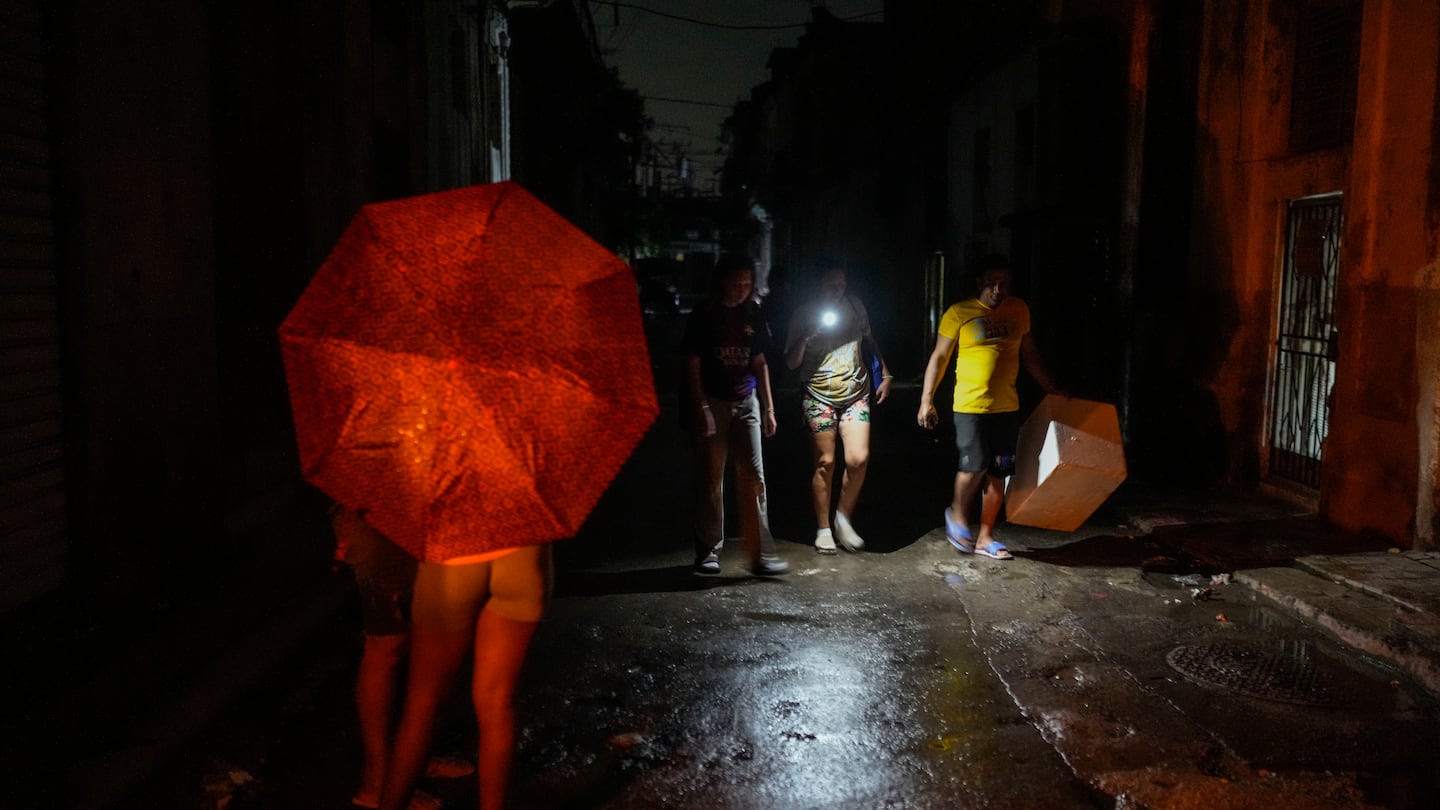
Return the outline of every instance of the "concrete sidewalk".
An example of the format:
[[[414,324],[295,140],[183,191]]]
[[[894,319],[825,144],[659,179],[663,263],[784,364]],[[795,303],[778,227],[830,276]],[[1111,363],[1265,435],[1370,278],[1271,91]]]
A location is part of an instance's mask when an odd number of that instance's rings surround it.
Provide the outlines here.
[[[1130,488],[1104,507],[1118,514],[1126,524],[1145,536],[1180,530],[1209,542],[1237,531],[1245,547],[1227,549],[1218,555],[1250,559],[1233,570],[1234,582],[1247,587],[1269,603],[1305,623],[1319,629],[1339,643],[1406,676],[1430,694],[1440,699],[1440,553],[1384,548],[1377,540],[1341,532],[1285,503],[1216,492],[1207,493]]]
[[[1440,698],[1440,552],[1388,552],[1299,556],[1291,567],[1264,568],[1236,573],[1236,581],[1248,586],[1281,608],[1324,631],[1338,641],[1409,676],[1430,693]]]

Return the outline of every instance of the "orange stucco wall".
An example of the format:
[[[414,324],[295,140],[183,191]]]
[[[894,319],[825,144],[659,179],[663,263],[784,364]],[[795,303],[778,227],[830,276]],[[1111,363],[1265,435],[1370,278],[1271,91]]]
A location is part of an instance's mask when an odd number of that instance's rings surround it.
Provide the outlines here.
[[[1234,318],[1213,337],[1224,342],[1222,365],[1208,383],[1232,443],[1228,466],[1232,483],[1259,481],[1265,476],[1267,410],[1286,207],[1291,199],[1337,191],[1344,192],[1346,221],[1336,313],[1341,342],[1319,502],[1323,516],[1349,529],[1378,532],[1405,546],[1434,544],[1437,441],[1436,376],[1440,368],[1437,245],[1440,197],[1435,177],[1436,75],[1440,59],[1440,11],[1434,3],[1373,1],[1365,3],[1356,127],[1352,146],[1294,156],[1286,152],[1291,54],[1281,3],[1207,3],[1200,60],[1196,217],[1190,289],[1228,302]]]
[[[1436,128],[1437,69],[1440,65],[1440,6],[1431,2],[1376,2],[1366,2],[1362,34],[1360,75],[1340,291],[1342,323],[1353,337],[1342,341],[1335,394],[1335,413],[1326,452],[1321,508],[1328,519],[1347,528],[1377,530],[1405,544],[1432,548],[1436,540],[1433,513],[1437,440],[1435,413],[1436,345],[1440,340],[1440,321],[1436,320],[1437,199]]]

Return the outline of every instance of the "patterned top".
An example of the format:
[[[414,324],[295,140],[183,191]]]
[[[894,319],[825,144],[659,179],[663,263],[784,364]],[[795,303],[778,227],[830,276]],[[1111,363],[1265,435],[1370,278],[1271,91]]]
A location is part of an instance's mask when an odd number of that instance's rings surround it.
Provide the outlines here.
[[[870,393],[869,371],[861,353],[861,340],[871,334],[867,311],[859,299],[847,295],[840,302],[815,301],[799,307],[792,319],[788,339],[787,352],[813,331],[827,313],[835,315],[835,323],[823,327],[807,346],[804,359],[798,371],[807,392],[815,399],[836,408],[844,408]]]

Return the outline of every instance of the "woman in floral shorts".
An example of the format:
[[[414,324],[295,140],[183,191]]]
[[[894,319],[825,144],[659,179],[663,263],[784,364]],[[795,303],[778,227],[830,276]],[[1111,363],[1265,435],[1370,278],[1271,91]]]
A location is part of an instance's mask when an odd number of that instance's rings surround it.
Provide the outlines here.
[[[882,382],[874,392],[876,405],[885,401],[890,391],[891,377],[872,335],[865,307],[857,297],[846,295],[846,270],[830,265],[822,277],[819,296],[796,310],[790,325],[785,355],[788,367],[799,370],[803,386],[802,406],[811,438],[814,465],[811,478],[812,498],[817,522],[816,551],[825,554],[836,553],[836,543],[853,553],[864,548],[864,541],[850,523],[868,467],[871,394],[870,368],[863,358],[862,343],[880,360]],[[832,523],[830,511],[837,443],[841,444],[845,466],[838,505]]]

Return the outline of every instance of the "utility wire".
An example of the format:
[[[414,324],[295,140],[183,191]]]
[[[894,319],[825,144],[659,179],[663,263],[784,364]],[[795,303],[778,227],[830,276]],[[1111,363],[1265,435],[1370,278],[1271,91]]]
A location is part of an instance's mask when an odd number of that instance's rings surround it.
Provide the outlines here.
[[[803,28],[809,24],[805,22],[789,24],[767,25],[738,25],[712,22],[663,12],[647,7],[624,2],[613,2],[613,0],[599,0],[607,5],[644,12],[665,18],[711,28],[747,31],[767,31]],[[883,14],[883,9],[839,19],[843,22],[858,20]]]
[[[643,95],[639,97],[648,101],[654,101],[663,102],[729,109],[733,109],[734,104],[725,104],[703,101],[684,99],[658,97]]]

